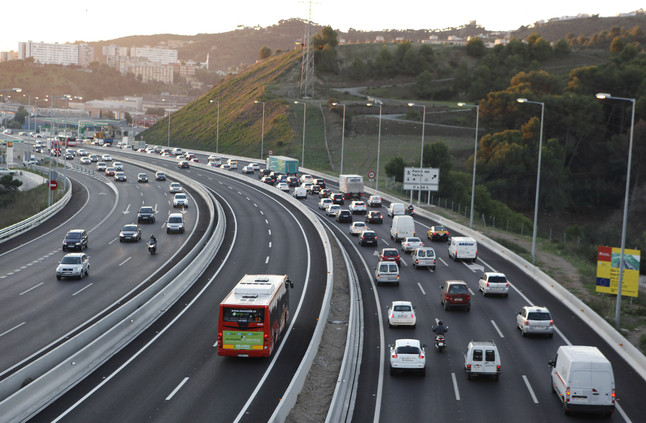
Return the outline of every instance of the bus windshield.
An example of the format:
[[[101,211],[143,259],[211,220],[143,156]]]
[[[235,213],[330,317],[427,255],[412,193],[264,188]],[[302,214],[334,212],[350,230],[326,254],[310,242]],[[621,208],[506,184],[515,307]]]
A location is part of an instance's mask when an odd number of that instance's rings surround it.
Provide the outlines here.
[[[263,308],[232,308],[226,307],[223,309],[222,320],[225,322],[235,322],[246,323],[251,322],[264,323],[264,319],[265,309]]]

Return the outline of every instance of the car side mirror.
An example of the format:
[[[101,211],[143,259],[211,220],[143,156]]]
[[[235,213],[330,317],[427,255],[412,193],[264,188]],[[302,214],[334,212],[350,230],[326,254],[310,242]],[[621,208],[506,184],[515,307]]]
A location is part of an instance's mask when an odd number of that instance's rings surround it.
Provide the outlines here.
[[[426,349],[427,345],[425,344],[423,344],[422,347],[424,349]]]
[[[555,360],[550,360],[549,359],[548,364],[550,367],[554,367],[555,365]]]
[[[388,344],[387,346],[388,348],[392,348],[393,346],[393,344]]]

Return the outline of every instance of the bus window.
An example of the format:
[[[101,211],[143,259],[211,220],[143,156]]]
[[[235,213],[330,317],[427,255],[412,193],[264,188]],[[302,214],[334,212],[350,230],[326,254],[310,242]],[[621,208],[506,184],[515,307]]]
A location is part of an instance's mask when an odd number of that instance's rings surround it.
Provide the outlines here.
[[[243,323],[252,322],[264,323],[264,308],[247,308],[243,309],[223,307],[223,322],[241,322]]]

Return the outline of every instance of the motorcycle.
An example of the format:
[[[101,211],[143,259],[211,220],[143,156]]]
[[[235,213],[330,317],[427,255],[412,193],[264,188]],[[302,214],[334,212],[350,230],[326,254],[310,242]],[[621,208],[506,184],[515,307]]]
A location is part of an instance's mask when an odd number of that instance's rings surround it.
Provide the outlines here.
[[[157,245],[156,240],[150,239],[148,242],[148,250],[152,256],[156,254]]]
[[[414,214],[414,209],[412,208],[406,208],[405,213],[407,215],[413,216]]]
[[[436,349],[441,353],[446,346],[446,341],[444,335],[439,334],[435,336],[435,342],[434,344]]]

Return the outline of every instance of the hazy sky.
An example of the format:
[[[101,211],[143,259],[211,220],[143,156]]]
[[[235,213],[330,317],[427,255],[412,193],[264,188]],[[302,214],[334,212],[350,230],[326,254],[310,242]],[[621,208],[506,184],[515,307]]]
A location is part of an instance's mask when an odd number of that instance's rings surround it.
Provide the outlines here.
[[[3,18],[0,36],[0,51],[16,50],[19,41],[27,41],[55,43],[106,40],[131,35],[146,35],[164,33],[187,35],[225,32],[235,29],[238,25],[267,27],[283,19],[308,17],[307,1],[289,0],[268,1],[264,0],[212,1],[197,1],[159,0],[155,1],[119,0],[94,1],[88,0],[66,0],[62,1],[40,0],[19,1],[6,0],[0,9]],[[540,20],[583,13],[611,16],[644,8],[644,0],[600,1],[594,2],[578,0],[553,0],[531,1],[509,0],[477,1],[385,0],[314,0],[312,4],[312,21],[318,24],[329,25],[338,30],[425,29],[438,29],[466,24],[472,19],[489,30],[513,30]]]

